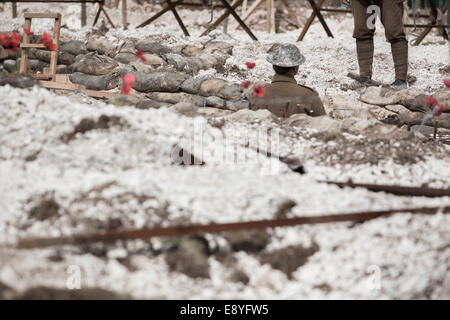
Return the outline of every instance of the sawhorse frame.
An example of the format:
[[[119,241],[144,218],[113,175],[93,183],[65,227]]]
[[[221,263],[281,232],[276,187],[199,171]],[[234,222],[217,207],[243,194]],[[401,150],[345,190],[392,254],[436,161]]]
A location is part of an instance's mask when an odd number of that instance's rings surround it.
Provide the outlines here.
[[[17,3],[81,3],[82,5],[81,17],[82,22],[85,21],[85,3],[97,3],[99,6],[93,25],[96,24],[100,14],[100,12],[103,12],[108,21],[114,29],[115,27],[111,19],[104,8],[105,0],[0,0],[0,2],[6,3],[7,2],[12,2],[12,8],[13,18],[17,18]]]
[[[317,4],[312,0],[308,0],[309,3],[313,11],[311,15],[307,21],[297,41],[302,41],[310,27],[316,16],[317,16],[319,20],[326,32],[328,36],[334,38],[334,37],[327,24],[321,12],[352,13],[352,10],[345,9],[331,8],[321,8],[325,0],[320,0]],[[431,8],[431,12],[430,17],[432,21],[432,24],[417,25],[409,24],[405,24],[404,26],[409,28],[413,27],[422,28],[426,28],[419,36],[416,40],[413,45],[419,45],[421,42],[429,33],[433,28],[444,28],[444,38],[448,40],[448,36],[445,31],[445,29],[450,27],[447,25],[436,25],[437,13],[437,9],[435,4],[433,0],[428,0]],[[449,2],[450,0],[447,0],[442,10],[443,12],[448,11]]]
[[[231,14],[234,18],[250,37],[253,40],[258,40],[247,25],[245,23],[237,14],[235,10],[244,0],[235,0],[231,5],[225,0],[218,0],[223,4],[220,6],[214,6],[217,8],[224,8],[228,11],[222,15],[204,31],[202,35],[206,35],[209,31],[218,25],[227,17]],[[202,4],[190,3],[185,3],[184,0],[178,0],[174,2],[170,0],[165,0],[167,4],[167,7],[163,9],[136,27],[139,28],[143,27],[154,21],[170,10],[173,14],[183,32],[185,36],[190,36],[188,31],[178,13],[176,9],[177,6],[202,6]]]

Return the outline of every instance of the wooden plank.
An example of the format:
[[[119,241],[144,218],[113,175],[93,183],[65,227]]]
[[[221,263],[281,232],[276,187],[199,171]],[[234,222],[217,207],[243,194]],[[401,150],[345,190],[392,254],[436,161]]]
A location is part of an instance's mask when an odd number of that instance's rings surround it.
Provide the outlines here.
[[[50,73],[54,79],[56,72],[56,67],[58,58],[59,46],[60,29],[61,23],[61,16],[62,15],[58,14],[60,16],[55,19],[54,26],[53,38],[52,42],[56,45],[56,50],[52,51],[51,50],[50,67]]]
[[[42,43],[38,43],[40,44],[34,43],[21,43],[20,46],[22,48],[34,48],[45,49],[49,49]],[[25,34],[24,35],[25,37]]]
[[[30,18],[43,18],[54,19],[61,18],[61,14],[59,13],[24,13],[24,17],[25,19]]]
[[[28,50],[21,50],[21,59],[19,67],[19,73],[22,74],[26,74],[27,72],[28,54]],[[20,44],[20,45],[22,49],[24,44],[25,45],[29,44],[29,38],[28,34],[24,32],[23,34],[23,38],[22,39],[23,43]],[[30,30],[31,28],[31,19],[25,19],[24,28]]]
[[[82,88],[82,86],[78,84],[66,83],[60,83],[53,81],[45,81],[41,80],[40,82],[42,85],[44,87],[48,89],[65,90],[81,90]]]
[[[33,74],[29,75],[36,79],[52,79],[52,75],[50,74]]]

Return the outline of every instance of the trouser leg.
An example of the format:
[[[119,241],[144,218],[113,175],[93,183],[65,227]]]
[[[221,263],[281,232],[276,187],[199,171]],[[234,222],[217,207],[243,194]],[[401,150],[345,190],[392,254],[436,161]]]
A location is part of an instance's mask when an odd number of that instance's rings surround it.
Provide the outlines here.
[[[408,69],[408,41],[407,43],[403,22],[403,3],[396,0],[381,0],[381,20],[385,28],[386,39],[391,43],[391,49],[394,63],[396,79],[406,80]]]
[[[372,70],[374,50],[373,38],[375,31],[375,27],[367,23],[369,18],[371,15],[367,13],[367,8],[373,3],[368,0],[353,0],[352,4],[352,8],[354,19],[354,29],[353,36],[356,40],[356,46],[359,68],[361,77],[365,77],[372,78]]]

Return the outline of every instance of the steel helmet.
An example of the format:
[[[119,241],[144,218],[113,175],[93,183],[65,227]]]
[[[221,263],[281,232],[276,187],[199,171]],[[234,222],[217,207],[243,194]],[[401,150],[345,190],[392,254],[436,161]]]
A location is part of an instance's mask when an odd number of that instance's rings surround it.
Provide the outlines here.
[[[298,66],[306,60],[304,56],[300,52],[300,51],[296,45],[288,43],[284,43],[276,46],[272,49],[268,55],[266,60],[273,65],[283,67],[293,67]]]

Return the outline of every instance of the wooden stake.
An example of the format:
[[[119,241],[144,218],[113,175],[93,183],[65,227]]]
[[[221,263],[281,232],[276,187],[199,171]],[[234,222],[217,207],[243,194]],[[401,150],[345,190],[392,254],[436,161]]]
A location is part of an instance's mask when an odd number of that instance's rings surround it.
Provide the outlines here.
[[[19,73],[22,74],[26,74],[27,72],[28,52],[29,48],[24,48],[23,49],[22,44],[29,44],[29,36],[24,31],[21,47],[21,58],[19,68]],[[24,29],[32,30],[31,29],[31,18],[25,18]]]
[[[216,27],[230,15],[230,13],[229,11],[225,11],[222,15],[207,28],[200,36],[206,36],[210,30]],[[231,2],[231,6],[234,10],[240,3],[242,3],[243,0],[233,0],[232,4]]]
[[[81,4],[81,25],[82,27],[86,26],[87,22],[86,9],[86,4],[87,3],[83,2]]]
[[[288,7],[284,1],[285,0],[279,0],[284,10],[285,9],[288,13],[289,17],[295,22],[297,27],[300,28],[304,26],[304,22],[303,24],[298,17],[292,9]]]
[[[17,3],[13,2],[15,3],[12,3],[12,12],[13,18],[16,18],[17,16]]]
[[[122,23],[125,30],[127,29],[127,0],[122,0]]]

